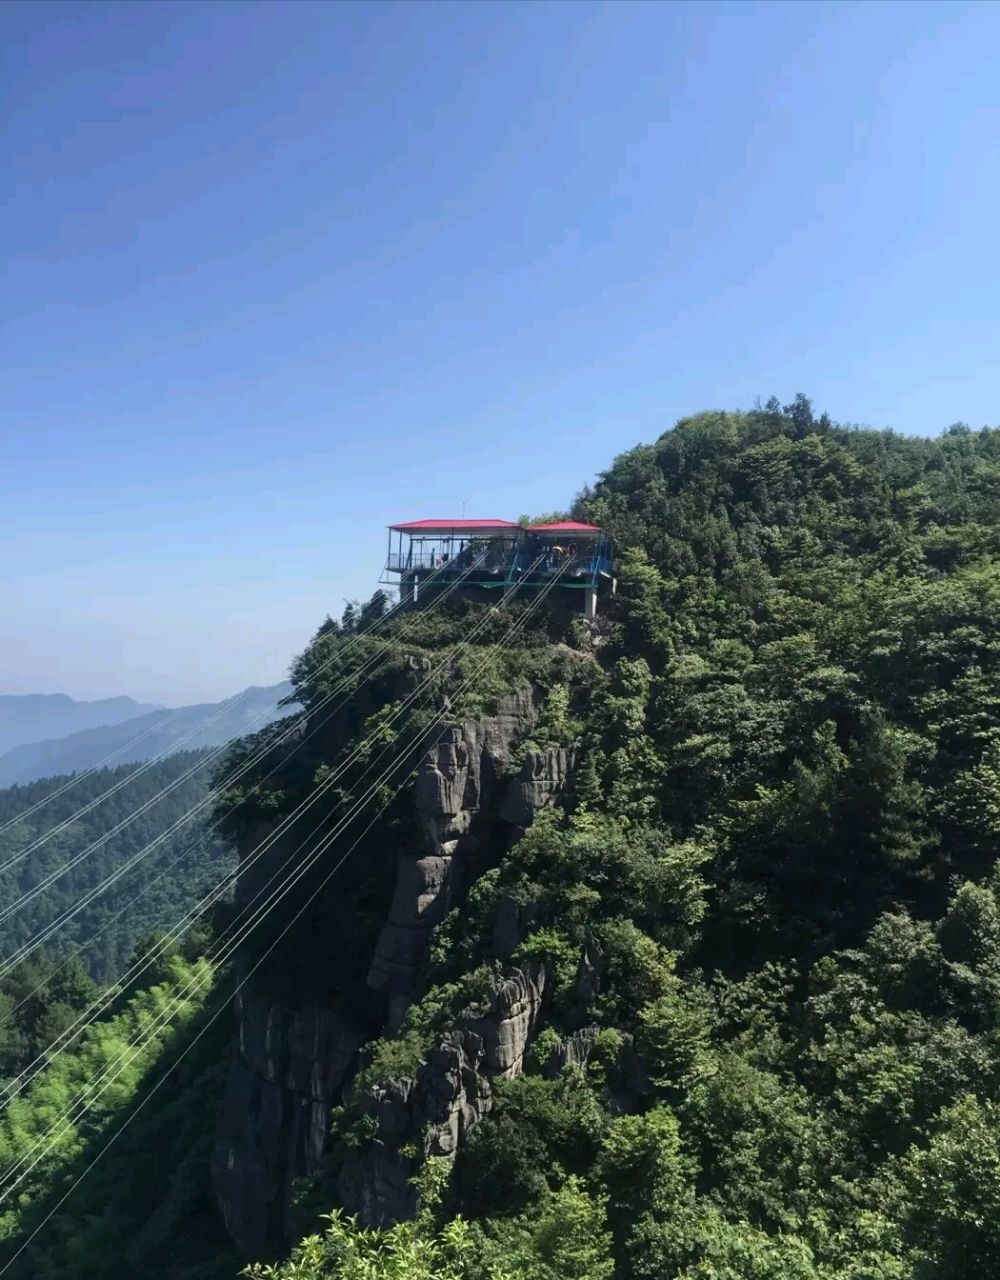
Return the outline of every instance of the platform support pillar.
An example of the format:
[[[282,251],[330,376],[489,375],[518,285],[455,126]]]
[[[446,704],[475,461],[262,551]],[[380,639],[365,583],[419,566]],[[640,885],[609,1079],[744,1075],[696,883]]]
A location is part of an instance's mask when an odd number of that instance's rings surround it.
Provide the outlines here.
[[[584,614],[587,619],[591,620],[597,617],[597,592],[596,587],[585,588],[584,597]]]

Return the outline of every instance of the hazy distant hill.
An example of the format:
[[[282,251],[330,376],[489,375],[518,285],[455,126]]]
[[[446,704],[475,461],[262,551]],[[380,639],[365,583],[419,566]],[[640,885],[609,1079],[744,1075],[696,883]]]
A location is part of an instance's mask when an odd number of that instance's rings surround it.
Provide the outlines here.
[[[139,703],[125,696],[85,702],[77,701],[64,694],[32,694],[28,695],[0,695],[0,752],[6,752],[17,746],[65,736],[77,732],[105,726],[113,726],[160,709],[156,704]]]
[[[215,746],[257,729],[289,712],[279,708],[278,703],[291,689],[287,683],[264,688],[253,687],[219,703],[200,704],[173,710],[159,709],[118,724],[92,728],[55,739],[17,746],[0,755],[0,788],[28,782],[44,777],[90,769],[117,751],[113,764],[146,760],[166,752]],[[141,734],[143,740],[129,746]]]

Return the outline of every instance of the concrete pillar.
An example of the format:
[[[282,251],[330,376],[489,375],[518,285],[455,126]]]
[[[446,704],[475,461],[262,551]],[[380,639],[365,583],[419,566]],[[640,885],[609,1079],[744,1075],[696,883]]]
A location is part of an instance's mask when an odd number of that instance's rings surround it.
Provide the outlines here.
[[[596,588],[586,588],[584,594],[584,613],[586,618],[591,620],[597,617],[597,592]]]
[[[415,606],[418,602],[419,588],[419,579],[414,575],[412,590],[412,602]]]

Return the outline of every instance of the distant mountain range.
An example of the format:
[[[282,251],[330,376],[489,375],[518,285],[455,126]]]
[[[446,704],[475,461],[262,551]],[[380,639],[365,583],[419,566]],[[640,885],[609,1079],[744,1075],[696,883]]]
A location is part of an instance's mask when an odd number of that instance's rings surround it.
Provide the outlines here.
[[[18,745],[9,746],[16,722],[11,710],[5,750],[0,756],[0,788],[30,782],[40,778],[86,770],[103,762],[113,754],[112,765],[145,760],[174,751],[213,747],[262,727],[290,711],[277,705],[292,689],[288,682],[268,687],[252,687],[222,702],[200,704],[176,709],[150,708],[124,697],[97,703],[77,703],[60,695],[35,695],[0,698],[0,727],[9,723],[2,718],[7,704],[33,702],[39,711],[35,725],[71,724],[64,733],[50,731],[44,740],[22,738]],[[73,707],[91,716],[73,724],[71,718]],[[94,719],[93,708],[106,708],[104,720]],[[26,706],[20,709],[22,726],[29,725]],[[60,722],[56,715],[60,707],[65,718]]]
[[[128,697],[118,697],[86,702],[77,701],[63,694],[32,694],[28,695],[0,695],[0,753],[27,743],[62,737],[80,731],[98,727],[112,726],[161,709],[157,704],[139,703]]]

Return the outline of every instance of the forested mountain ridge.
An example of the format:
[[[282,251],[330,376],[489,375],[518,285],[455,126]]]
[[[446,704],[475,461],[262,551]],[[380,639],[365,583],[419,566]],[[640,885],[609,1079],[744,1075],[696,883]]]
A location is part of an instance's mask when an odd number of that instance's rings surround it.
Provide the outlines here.
[[[783,414],[774,407],[749,415],[701,415],[621,459],[578,507],[613,529],[623,549],[622,652],[649,666],[655,766],[648,778],[670,820],[689,830],[706,823],[714,832],[713,861],[727,903],[739,889],[750,893],[752,947],[770,953],[791,930],[797,930],[794,949],[856,942],[885,901],[939,909],[951,874],[986,875],[997,856],[984,787],[997,741],[1000,572],[1000,431],[954,427],[936,441],[834,427],[800,400]],[[848,873],[845,850],[859,859]],[[740,920],[734,903],[726,928]]]
[[[141,703],[125,696],[88,702],[77,701],[64,694],[32,694],[28,695],[0,695],[0,753],[20,745],[63,736],[86,729],[117,724],[159,709],[155,704]]]
[[[285,714],[280,705],[290,688],[284,683],[268,687],[251,687],[218,703],[197,704],[178,708],[148,710],[139,707],[136,716],[122,723],[111,723],[17,746],[0,755],[0,787],[28,783],[39,779],[91,769],[113,756],[115,764],[149,760],[175,752],[219,746]]]
[[[555,602],[533,615],[516,599],[494,616],[468,601],[391,619],[367,638],[328,622],[292,669],[294,688],[307,713],[376,651],[389,660],[320,734],[304,736],[262,791],[222,797],[244,860],[257,837],[344,765],[320,812],[332,827],[377,753],[351,753],[374,735],[413,776],[399,794],[383,786],[381,819],[323,887],[341,844],[242,949],[239,1023],[210,1184],[204,1141],[189,1161],[171,1145],[171,1188],[147,1254],[132,1248],[129,1265],[173,1278],[233,1274],[206,1225],[214,1193],[238,1241],[271,1224],[256,1258],[314,1229],[290,1262],[254,1274],[389,1280],[971,1280],[1000,1273],[1000,844],[1000,431],[953,428],[934,441],[835,426],[802,399],[741,414],[701,413],[619,459],[573,507],[616,537],[620,591],[593,627]],[[50,1277],[112,1276],[116,1240],[140,1232],[153,1190],[86,1219],[87,1248],[25,1252]],[[15,1243],[33,1227],[59,1179],[49,1174],[5,1228]],[[217,1061],[186,1081],[206,1115],[223,1091]],[[432,676],[401,728],[393,717],[425,672]],[[186,1211],[206,1245],[197,1262],[183,1238]],[[55,1221],[67,1246],[76,1225],[70,1200]],[[490,650],[518,616],[527,623],[516,643]],[[368,1229],[315,1217],[344,1206]],[[269,869],[295,853],[304,827],[282,845]],[[235,748],[230,764],[267,745],[266,736]],[[479,620],[484,628],[465,653],[452,650]]]

